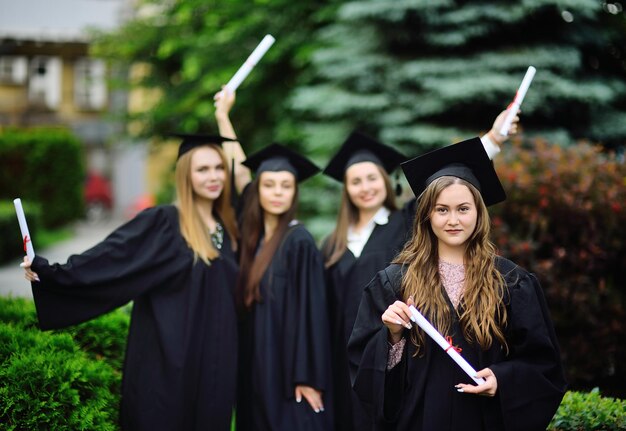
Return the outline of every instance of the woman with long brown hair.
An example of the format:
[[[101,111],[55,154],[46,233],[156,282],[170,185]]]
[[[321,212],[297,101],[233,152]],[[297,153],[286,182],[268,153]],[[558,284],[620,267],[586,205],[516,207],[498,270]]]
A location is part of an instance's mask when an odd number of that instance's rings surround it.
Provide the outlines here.
[[[380,272],[365,289],[349,346],[352,377],[355,390],[361,401],[375,413],[375,429],[456,430],[545,430],[564,394],[565,384],[558,345],[540,285],[533,275],[510,261],[498,256],[490,238],[490,222],[487,206],[505,200],[505,193],[479,139],[475,138],[438,150],[404,163],[401,167],[418,199],[412,236],[392,265]],[[476,377],[485,379],[477,386],[441,347],[413,323],[409,305],[414,305],[465,359],[478,370]]]
[[[109,235],[105,240],[84,253],[71,256],[66,264],[52,264],[38,255],[31,264],[25,257],[26,278],[31,281],[40,326],[43,330],[61,328],[86,321],[132,301],[133,305],[123,375],[120,421],[123,430],[229,430],[235,400],[237,347],[237,325],[234,290],[238,270],[234,251],[238,237],[236,222],[230,203],[229,162],[221,146],[238,144],[220,136],[194,135],[177,135],[183,138],[179,148],[175,174],[177,205],[162,205],[147,209]]]
[[[298,195],[298,184],[317,172],[318,168],[304,157],[279,144],[272,144],[247,159],[243,164],[256,171],[256,177],[245,192],[241,226],[240,274],[238,290],[242,311],[237,418],[237,429],[259,431],[332,430],[332,417],[328,404],[330,393],[330,355],[328,342],[329,336],[322,260],[312,236],[295,218]]]
[[[353,132],[325,168],[324,173],[343,184],[341,201],[335,228],[322,247],[325,262],[329,304],[331,316],[333,356],[333,380],[335,384],[335,417],[337,429],[359,431],[370,427],[370,412],[361,406],[351,388],[348,368],[347,345],[356,317],[363,289],[378,271],[385,268],[402,248],[410,234],[414,212],[415,201],[411,200],[400,209],[397,208],[391,182],[390,175],[406,157],[394,149],[358,132]],[[497,133],[506,114],[504,110],[495,120],[491,130],[481,139],[490,158],[499,152],[500,145],[508,138]],[[519,118],[515,117],[509,134],[516,134]]]

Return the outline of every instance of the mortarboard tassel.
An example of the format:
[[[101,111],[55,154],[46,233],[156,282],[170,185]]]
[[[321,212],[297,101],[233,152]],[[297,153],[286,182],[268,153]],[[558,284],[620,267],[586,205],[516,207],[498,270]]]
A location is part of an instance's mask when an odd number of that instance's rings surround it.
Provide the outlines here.
[[[400,171],[396,170],[395,178],[396,182],[395,193],[397,197],[401,196],[403,189],[402,191],[402,186],[400,182],[400,177],[399,172]]]

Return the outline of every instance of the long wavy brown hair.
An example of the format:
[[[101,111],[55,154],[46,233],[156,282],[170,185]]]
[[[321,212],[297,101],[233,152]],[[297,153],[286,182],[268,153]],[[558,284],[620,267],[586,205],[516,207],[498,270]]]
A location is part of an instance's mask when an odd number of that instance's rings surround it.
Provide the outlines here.
[[[443,335],[449,335],[452,323],[452,311],[446,299],[439,271],[438,240],[431,227],[430,220],[440,193],[452,184],[461,184],[467,186],[473,196],[478,211],[476,228],[467,241],[464,258],[465,272],[464,291],[457,310],[460,325],[465,339],[471,343],[476,342],[483,349],[488,349],[495,339],[507,348],[503,330],[508,318],[504,302],[505,280],[495,266],[496,254],[495,247],[489,238],[490,230],[490,217],[479,191],[471,184],[457,177],[445,176],[434,180],[420,196],[415,217],[412,236],[394,262],[405,265],[402,281],[401,291],[402,297],[405,302],[412,296],[416,307]],[[424,333],[420,330],[412,330],[411,341],[417,348],[417,353],[421,353],[424,342]]]
[[[218,249],[213,245],[208,228],[202,219],[195,205],[197,197],[193,190],[191,179],[191,162],[193,155],[200,147],[196,147],[181,156],[176,163],[175,181],[181,233],[188,245],[193,250],[195,259],[199,258],[207,264],[212,260],[216,259],[220,254]],[[213,203],[213,213],[221,222],[230,238],[233,248],[236,248],[238,233],[234,211],[231,205],[231,188],[228,161],[221,147],[214,144],[207,144],[206,146],[213,149],[219,154],[225,169],[225,179],[222,193]]]
[[[263,276],[289,228],[289,223],[295,219],[298,203],[298,184],[295,182],[295,191],[291,207],[284,213],[279,216],[279,221],[276,230],[268,242],[264,244],[258,253],[256,253],[259,242],[264,230],[264,213],[260,203],[259,188],[260,175],[250,183],[249,188],[246,192],[242,217],[242,227],[240,265],[239,277],[237,287],[237,300],[239,307],[250,308],[254,302],[261,302],[260,283]]]
[[[357,223],[359,215],[358,209],[350,199],[346,186],[347,179],[344,173],[341,201],[335,229],[333,231],[325,242],[322,251],[325,262],[325,267],[327,268],[335,264],[343,255],[347,248],[347,239],[349,226]],[[382,176],[385,184],[386,193],[386,197],[383,205],[391,211],[397,210],[394,193],[390,178],[384,168],[377,164],[375,165]]]

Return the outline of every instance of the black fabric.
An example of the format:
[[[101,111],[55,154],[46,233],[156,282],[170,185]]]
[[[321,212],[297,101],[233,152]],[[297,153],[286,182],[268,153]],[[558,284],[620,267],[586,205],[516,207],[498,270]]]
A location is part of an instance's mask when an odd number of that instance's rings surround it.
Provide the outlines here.
[[[343,182],[346,170],[353,164],[361,162],[368,161],[375,163],[385,169],[388,174],[397,168],[399,164],[407,159],[402,153],[391,147],[381,143],[374,139],[358,131],[353,131],[344,142],[335,155],[331,159],[322,173],[338,181]]]
[[[364,149],[362,150],[358,150],[353,153],[348,160],[345,165],[344,171],[354,164],[360,163],[368,161],[376,164],[383,167],[383,164],[379,157],[377,157],[374,153],[369,150]]]
[[[280,171],[287,171],[294,174],[298,183],[305,180],[319,172],[319,168],[307,158],[292,150],[278,143],[274,143],[248,156],[242,164],[246,166],[255,172],[257,176],[261,173],[267,171],[277,172]]]
[[[302,225],[294,225],[287,233],[271,262],[261,282],[262,302],[255,304],[252,310],[242,316],[237,413],[237,431],[249,431],[332,430],[332,391],[330,377],[330,362],[329,333],[324,285],[322,260],[312,237]],[[315,413],[305,399],[298,403],[294,399],[295,386],[301,384],[323,391],[324,412]]]
[[[61,328],[88,320],[134,300],[124,366],[120,422],[123,430],[229,430],[236,389],[237,323],[233,291],[237,274],[237,267],[227,234],[219,257],[208,266],[199,259],[195,264],[193,255],[180,233],[177,209],[171,205],[147,209],[116,230],[102,242],[84,253],[70,257],[67,263],[50,265],[43,257],[36,256],[32,267],[42,281],[31,283],[41,329]]]
[[[177,159],[179,159],[182,155],[196,147],[211,144],[220,145],[224,142],[229,142],[236,141],[236,139],[226,138],[219,135],[195,134],[191,134],[175,133],[170,135],[176,137],[183,139],[179,147]]]
[[[269,158],[261,162],[255,173],[257,176],[266,171],[272,172],[276,172],[285,171],[292,173],[298,179],[298,172],[294,166],[290,162],[288,158],[284,157],[277,157],[279,156]]]
[[[451,334],[454,344],[462,348],[462,356],[478,370],[488,367],[492,369],[497,378],[498,386],[496,396],[491,398],[456,392],[454,385],[458,383],[474,383],[433,340],[426,336],[424,355],[414,356],[415,348],[409,341],[401,362],[390,371],[386,371],[388,348],[388,333],[381,321],[381,315],[399,296],[401,266],[393,265],[380,272],[365,290],[348,348],[353,386],[360,399],[376,414],[376,429],[419,430],[544,431],[558,407],[566,389],[558,344],[541,289],[535,277],[509,261],[498,258],[498,269],[505,277],[508,288],[506,297],[508,324],[505,329],[505,335],[510,351],[508,355],[497,342],[486,352],[464,340],[457,320],[453,324]]]
[[[506,195],[491,161],[488,156],[480,139],[476,137],[426,153],[401,164],[404,173],[411,188],[418,199],[430,183],[435,179],[445,175],[454,176],[466,180],[478,188],[485,203],[488,206],[498,203],[506,199]]]
[[[339,430],[356,431],[370,429],[372,425],[371,412],[362,406],[351,387],[349,373],[347,344],[355,322],[359,305],[364,289],[379,271],[387,267],[402,248],[410,235],[415,208],[415,200],[410,200],[402,210],[391,212],[387,225],[376,225],[361,254],[357,259],[348,248],[339,260],[333,265],[326,269],[325,274],[331,324],[331,335],[333,366],[333,381],[335,385],[335,428]]]

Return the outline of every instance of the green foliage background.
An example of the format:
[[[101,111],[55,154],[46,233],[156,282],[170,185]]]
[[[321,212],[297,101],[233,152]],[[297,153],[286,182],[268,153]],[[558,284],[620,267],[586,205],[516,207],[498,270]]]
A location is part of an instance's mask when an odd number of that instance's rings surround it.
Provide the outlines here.
[[[41,127],[28,129],[8,128],[0,131],[0,199],[12,200],[18,197],[22,199],[23,205],[38,204],[41,208],[41,221],[44,227],[58,227],[82,216],[84,207],[83,194],[84,171],[82,147],[79,141],[69,130],[63,128]]]

